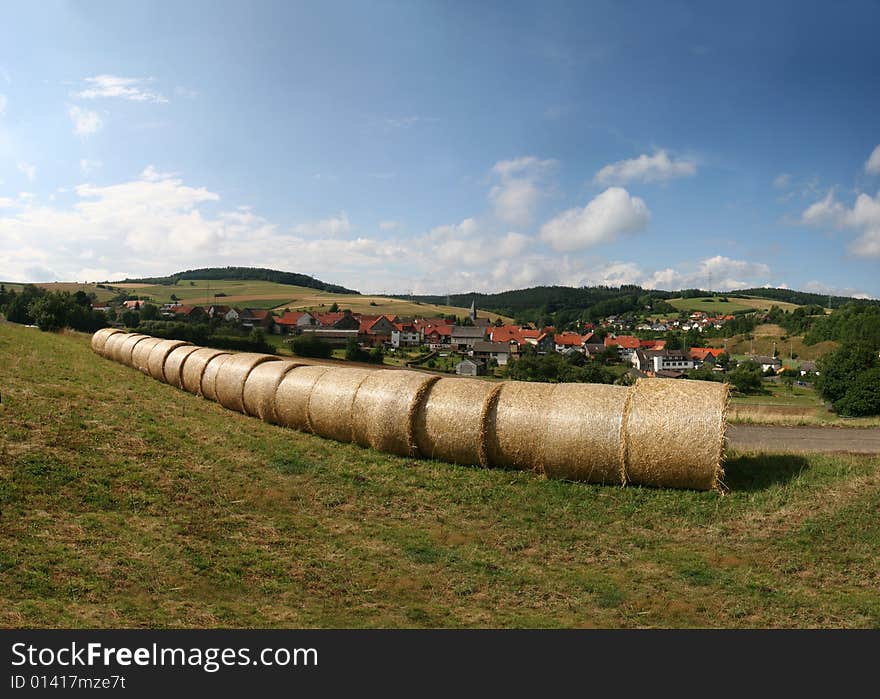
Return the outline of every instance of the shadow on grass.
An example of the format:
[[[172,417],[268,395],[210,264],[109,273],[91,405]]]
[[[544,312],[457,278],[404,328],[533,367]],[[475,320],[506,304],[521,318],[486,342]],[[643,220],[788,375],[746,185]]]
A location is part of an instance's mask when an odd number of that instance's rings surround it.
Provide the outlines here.
[[[803,471],[809,467],[809,461],[802,456],[788,454],[784,455],[763,454],[759,455],[737,456],[728,460],[725,464],[725,474],[724,483],[733,491],[757,491],[766,489],[774,485],[785,483],[795,478]]]

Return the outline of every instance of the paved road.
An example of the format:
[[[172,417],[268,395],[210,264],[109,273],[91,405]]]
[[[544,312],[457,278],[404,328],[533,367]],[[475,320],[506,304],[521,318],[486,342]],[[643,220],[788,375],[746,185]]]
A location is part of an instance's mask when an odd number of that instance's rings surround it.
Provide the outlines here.
[[[740,450],[756,450],[781,453],[826,453],[841,452],[875,454],[880,454],[880,428],[863,429],[826,427],[812,427],[796,426],[790,427],[751,425],[729,425],[727,433],[730,447]]]

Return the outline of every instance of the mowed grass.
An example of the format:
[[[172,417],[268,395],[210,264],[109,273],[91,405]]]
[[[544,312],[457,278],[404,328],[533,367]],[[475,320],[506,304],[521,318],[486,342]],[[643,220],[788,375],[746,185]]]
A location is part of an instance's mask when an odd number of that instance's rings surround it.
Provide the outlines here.
[[[474,468],[394,457],[273,426],[229,411],[92,354],[84,334],[55,335],[0,323],[0,625],[52,627],[558,627],[776,626],[873,627],[880,625],[877,554],[880,543],[880,459],[871,457],[732,455],[728,461],[729,494],[600,486],[548,480],[533,474]]]
[[[707,297],[683,298],[669,299],[668,303],[679,310],[696,311],[701,311],[711,314],[731,314],[736,311],[767,310],[775,305],[786,311],[794,310],[799,305],[790,303],[757,297],[736,298],[722,294],[717,296]],[[727,301],[721,301],[720,298],[727,298]]]

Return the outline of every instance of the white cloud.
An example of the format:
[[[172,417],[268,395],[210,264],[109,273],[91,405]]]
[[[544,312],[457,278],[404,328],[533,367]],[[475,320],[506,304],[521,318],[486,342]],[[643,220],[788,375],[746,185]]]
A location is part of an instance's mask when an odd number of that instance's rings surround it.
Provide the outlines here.
[[[346,212],[342,211],[339,215],[313,222],[296,225],[293,230],[298,234],[313,237],[325,237],[333,238],[347,235],[352,231],[352,227]]]
[[[656,150],[653,155],[643,154],[634,159],[622,160],[605,166],[595,175],[595,181],[599,184],[626,184],[632,182],[641,182],[666,181],[674,178],[694,175],[697,170],[696,164],[693,160],[671,158],[665,150]]]
[[[0,116],[4,115],[8,102],[7,98],[4,94],[0,94]]]
[[[496,162],[491,172],[500,178],[500,183],[492,187],[489,194],[489,199],[493,206],[495,215],[504,222],[518,226],[525,226],[531,222],[535,209],[543,194],[541,187],[542,180],[557,167],[557,161],[550,159],[543,160],[531,156]]]
[[[79,163],[80,167],[80,170],[83,175],[88,175],[102,167],[102,162],[97,160],[84,159],[80,159]]]
[[[849,250],[853,255],[872,258],[880,257],[880,192],[874,197],[864,193],[858,194],[852,209],[835,199],[833,192],[829,192],[825,198],[811,205],[802,215],[803,222],[811,225],[822,226],[829,226],[839,229],[850,229],[859,233],[858,237],[850,243]]]
[[[853,287],[838,287],[830,286],[817,280],[812,280],[803,285],[803,290],[815,293],[836,295],[840,296],[844,296],[861,299],[869,299],[873,297],[863,291]]]
[[[119,98],[132,101],[144,102],[165,103],[169,101],[162,94],[155,92],[146,86],[154,80],[150,78],[132,78],[104,74],[85,78],[86,88],[73,94],[76,97],[84,99],[107,98]]]
[[[541,227],[540,238],[558,251],[571,251],[613,241],[621,235],[634,233],[645,229],[650,221],[650,212],[642,198],[631,196],[625,189],[618,187],[610,187],[598,195],[583,208],[572,208],[556,216]]]
[[[791,183],[792,178],[790,174],[786,173],[781,173],[774,178],[773,182],[773,186],[778,189],[784,189],[788,188]]]
[[[398,229],[400,226],[400,222],[393,220],[386,220],[380,222],[379,226],[382,231],[392,231]]]
[[[871,174],[880,174],[880,145],[878,145],[872,152],[864,166],[865,172]]]
[[[26,176],[29,181],[33,182],[36,178],[37,170],[36,166],[32,164],[25,161],[19,161],[17,164],[17,169]]]
[[[85,136],[95,133],[101,129],[103,125],[103,121],[97,112],[89,110],[74,105],[69,107],[68,112],[70,118],[73,124],[75,135]]]

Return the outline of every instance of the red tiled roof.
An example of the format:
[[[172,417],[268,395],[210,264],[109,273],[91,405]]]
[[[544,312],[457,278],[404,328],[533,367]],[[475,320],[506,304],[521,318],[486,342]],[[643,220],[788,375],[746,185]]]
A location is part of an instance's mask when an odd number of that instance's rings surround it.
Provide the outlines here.
[[[605,339],[605,347],[618,346],[627,349],[637,349],[641,346],[638,337],[622,335],[613,338],[608,335]]]
[[[525,329],[520,326],[512,326],[502,325],[504,326],[495,327],[490,330],[490,337],[493,342],[509,342],[514,341],[521,345],[526,343],[529,340],[537,340],[541,334],[536,330]]]
[[[296,325],[300,318],[307,314],[303,312],[286,311],[279,317],[275,319],[275,323],[282,325]]]
[[[425,336],[429,336],[435,334],[439,336],[451,336],[452,332],[452,326],[448,325],[433,325],[425,328]]]
[[[263,320],[270,316],[270,310],[254,309],[246,309],[241,315],[246,318],[258,320]]]
[[[554,340],[556,345],[569,346],[580,346],[584,340],[580,334],[571,332],[563,332],[565,333],[555,334]]]
[[[720,354],[724,353],[724,348],[710,348],[692,347],[690,350],[690,357],[703,361],[710,355],[714,358],[717,358]]]
[[[665,349],[666,344],[666,340],[640,340],[640,348],[647,349],[660,350]]]

